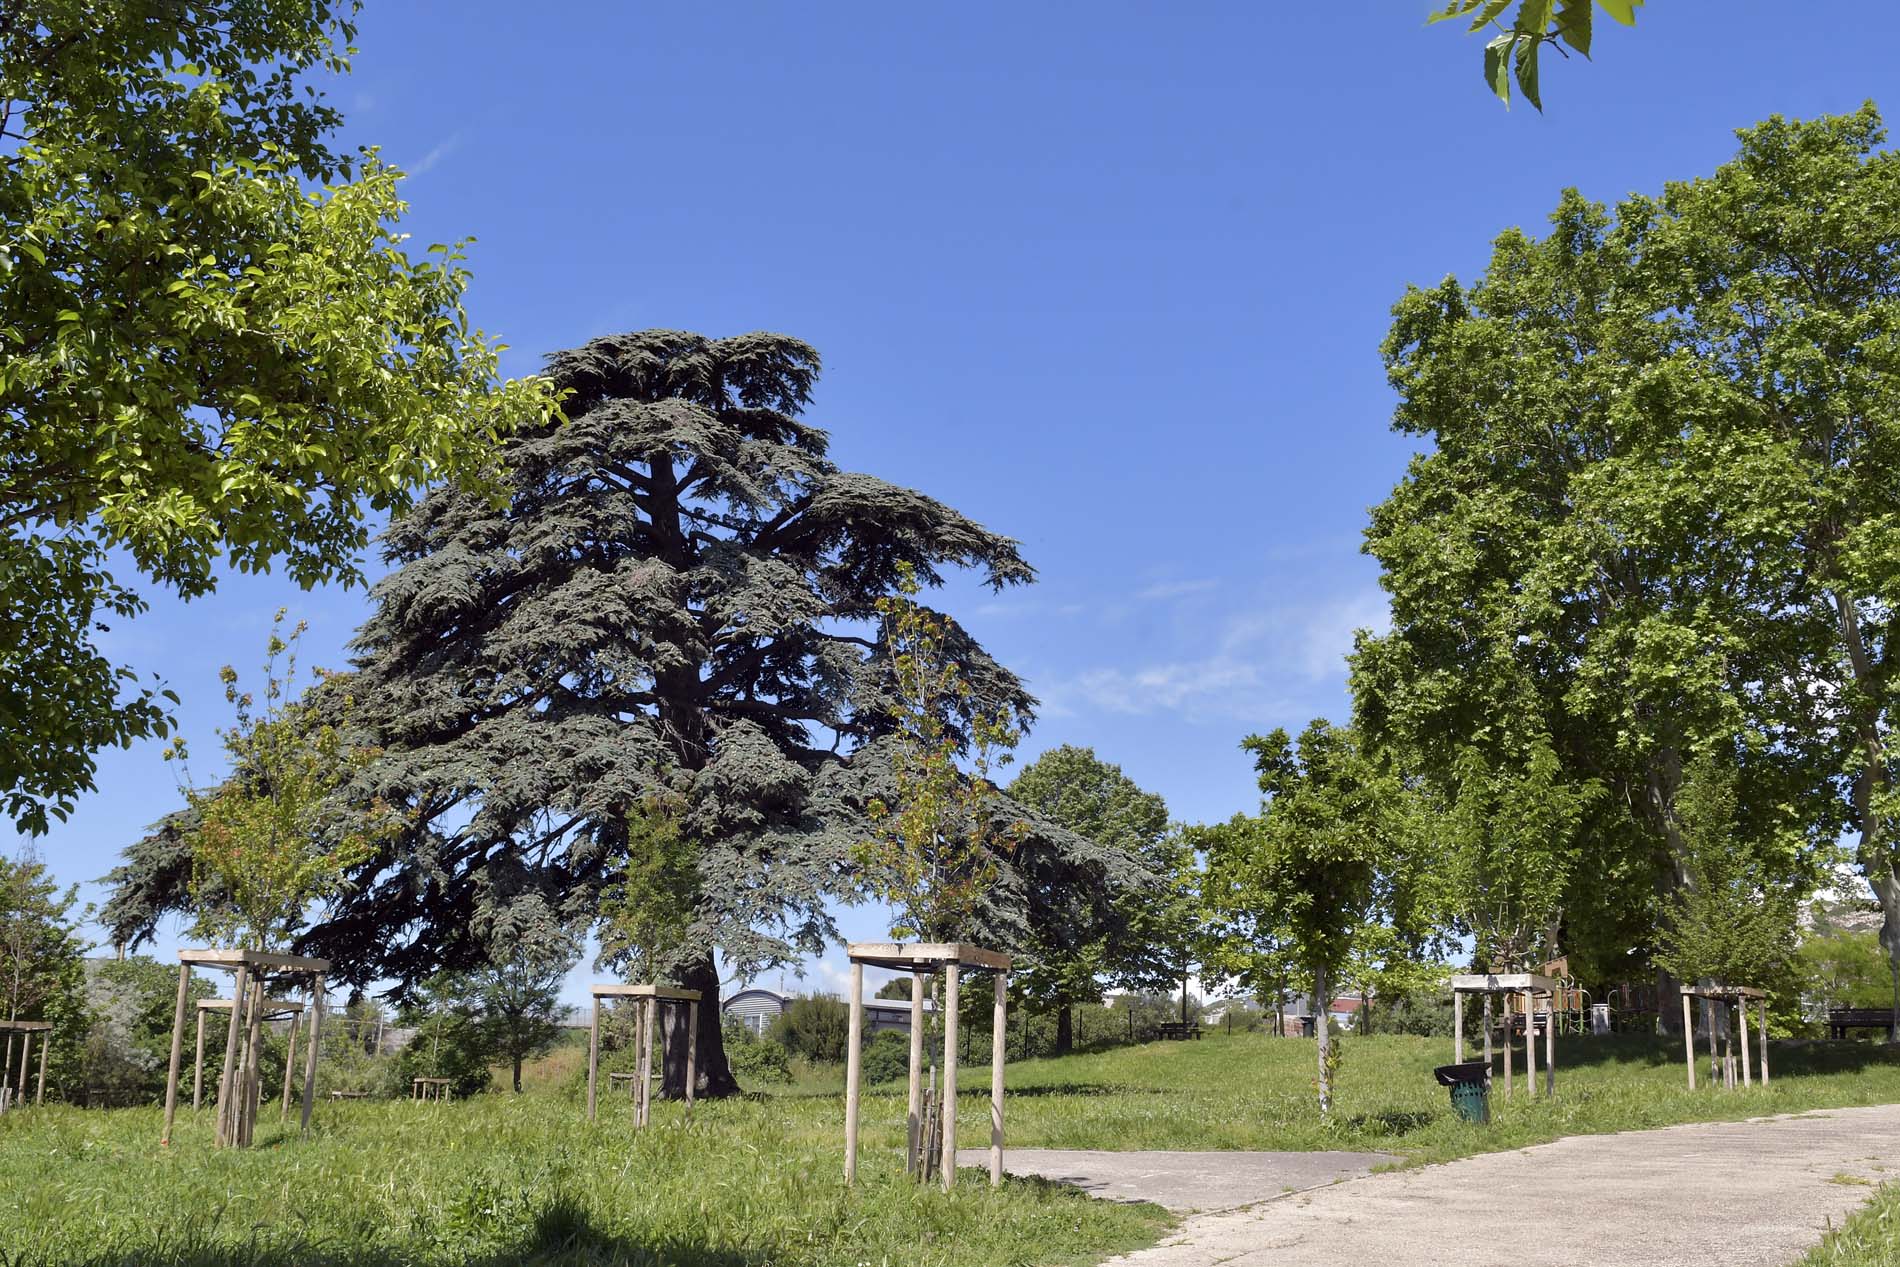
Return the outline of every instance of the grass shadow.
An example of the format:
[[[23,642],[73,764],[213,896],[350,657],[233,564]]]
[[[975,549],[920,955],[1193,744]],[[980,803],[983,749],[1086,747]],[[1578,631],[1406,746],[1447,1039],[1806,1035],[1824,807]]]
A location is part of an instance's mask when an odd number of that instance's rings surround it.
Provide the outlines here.
[[[558,1196],[539,1210],[527,1231],[504,1249],[459,1260],[461,1267],[766,1267],[780,1258],[773,1251],[742,1252],[677,1238],[646,1241],[615,1235],[598,1229],[578,1202]],[[242,1241],[214,1240],[202,1230],[193,1230],[174,1240],[141,1245],[124,1240],[80,1258],[48,1259],[0,1248],[0,1267],[326,1267],[413,1267],[417,1255],[402,1249],[367,1249],[280,1237],[253,1236]]]

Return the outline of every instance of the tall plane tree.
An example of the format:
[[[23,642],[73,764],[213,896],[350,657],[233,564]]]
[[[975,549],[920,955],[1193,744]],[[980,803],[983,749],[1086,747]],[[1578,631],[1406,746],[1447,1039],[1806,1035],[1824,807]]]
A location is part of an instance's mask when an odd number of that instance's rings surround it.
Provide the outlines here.
[[[511,492],[505,504],[446,488],[391,525],[384,548],[395,570],[374,589],[376,610],[359,635],[358,699],[375,712],[378,794],[412,808],[415,829],[359,872],[337,918],[305,939],[363,976],[412,980],[474,958],[469,930],[492,922],[492,908],[533,892],[574,923],[594,920],[601,895],[644,866],[651,806],[665,803],[698,861],[688,931],[661,972],[716,999],[715,950],[739,973],[820,945],[833,930],[823,900],[851,888],[851,848],[865,830],[864,804],[889,777],[890,708],[875,619],[907,568],[925,587],[940,584],[944,567],[969,567],[996,589],[1032,579],[1016,545],[923,494],[835,467],[824,432],[801,420],[820,366],[816,351],[794,338],[762,333],[719,339],[665,330],[601,338],[549,358],[548,375],[567,392],[567,424],[529,430],[508,446]],[[977,714],[1033,707],[1021,684],[949,621],[946,635],[971,690],[947,719],[956,734]],[[708,1095],[732,1091],[716,1007],[701,1008],[698,1046]]]

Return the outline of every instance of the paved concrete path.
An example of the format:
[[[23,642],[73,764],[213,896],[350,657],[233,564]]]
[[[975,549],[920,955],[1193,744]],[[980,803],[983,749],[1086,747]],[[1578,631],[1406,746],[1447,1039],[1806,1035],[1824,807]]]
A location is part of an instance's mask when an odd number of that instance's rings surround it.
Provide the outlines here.
[[[1397,1155],[1374,1152],[1119,1152],[1084,1150],[1011,1149],[1005,1151],[1005,1168],[1009,1174],[1032,1175],[1068,1184],[1105,1199],[1153,1202],[1177,1213],[1227,1210],[1345,1179],[1368,1175],[1377,1166],[1402,1160]],[[959,1150],[959,1166],[988,1167],[988,1150]]]
[[[1856,1180],[1900,1179],[1900,1106],[1879,1106],[1576,1138],[1411,1170],[1376,1174],[1240,1210],[1192,1216],[1165,1243],[1112,1261],[1115,1267],[1336,1267],[1342,1264],[1420,1267],[1784,1267],[1819,1241],[1829,1220],[1837,1225],[1872,1194]]]

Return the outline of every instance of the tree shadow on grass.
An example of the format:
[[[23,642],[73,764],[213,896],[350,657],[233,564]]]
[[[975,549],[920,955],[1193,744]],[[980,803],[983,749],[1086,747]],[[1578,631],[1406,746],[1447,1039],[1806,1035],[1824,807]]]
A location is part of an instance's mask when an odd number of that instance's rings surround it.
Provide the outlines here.
[[[1158,1096],[1175,1094],[1171,1089],[1159,1087],[1103,1083],[1060,1082],[1019,1087],[1005,1086],[1006,1099],[1030,1099],[1044,1097],[1113,1097]],[[987,1099],[989,1091],[981,1089],[959,1089],[959,1100],[976,1096]]]
[[[460,1267],[767,1267],[777,1256],[768,1252],[742,1252],[677,1238],[647,1241],[610,1234],[597,1228],[579,1204],[557,1196],[538,1212],[527,1232],[506,1248],[457,1260]],[[443,1258],[402,1249],[360,1249],[332,1242],[256,1237],[242,1241],[211,1241],[200,1233],[188,1232],[170,1243],[161,1238],[147,1247],[125,1241],[78,1258],[49,1259],[0,1249],[0,1267],[411,1267],[425,1257]]]
[[[1429,1125],[1442,1115],[1436,1113],[1412,1111],[1387,1111],[1379,1113],[1356,1115],[1346,1119],[1345,1124],[1351,1131],[1371,1136],[1400,1136]]]

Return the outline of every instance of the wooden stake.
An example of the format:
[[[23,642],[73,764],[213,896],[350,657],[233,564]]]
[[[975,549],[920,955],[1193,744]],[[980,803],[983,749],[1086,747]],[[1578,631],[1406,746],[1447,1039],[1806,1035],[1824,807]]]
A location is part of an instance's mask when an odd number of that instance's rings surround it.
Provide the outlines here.
[[[1545,1031],[1545,1044],[1546,1094],[1554,1097],[1554,1040],[1557,1026],[1556,997],[1552,995],[1552,1009],[1547,1019]]]
[[[1723,1083],[1723,1070],[1717,1048],[1718,1041],[1715,1009],[1711,1001],[1705,999],[1705,1023],[1707,1027],[1709,1051],[1711,1062],[1711,1083],[1712,1087]]]
[[[922,1082],[925,978],[922,973],[912,971],[907,1098],[907,1145],[906,1172],[921,1175],[924,1144],[921,1140]]]
[[[175,1113],[177,1086],[191,968],[189,964],[181,963],[166,1091],[165,1116],[161,1145],[169,1146]]]
[[[1753,1081],[1751,1067],[1751,1059],[1748,1028],[1748,1004],[1746,998],[1738,999],[1735,1011],[1738,1019],[1740,1040],[1742,1076],[1744,1088],[1752,1087]]]
[[[1692,1092],[1696,1087],[1691,1002],[1690,996],[1685,993],[1681,995],[1685,1050],[1688,1075],[1688,1087]]]
[[[201,1110],[202,1072],[204,1049],[204,1031],[205,1009],[199,1007],[197,1014],[193,1085],[193,1100],[192,1105],[194,1112]]]
[[[855,1182],[857,1157],[861,1067],[862,1003],[863,967],[861,962],[853,960],[851,967],[849,1020],[848,1024],[844,1180],[849,1185]]]
[[[232,1142],[233,1132],[231,1107],[234,1101],[235,1079],[238,1073],[239,1041],[242,1007],[249,979],[249,967],[240,961],[236,969],[224,1059],[219,1086],[218,1116],[214,1139],[217,1145],[224,1146]]]
[[[695,1102],[697,1073],[696,1066],[697,1022],[699,1006],[697,1001],[689,1000],[687,1006],[688,1019],[687,1032],[685,1095],[685,1117],[690,1121],[691,1111]]]
[[[1536,1019],[1533,994],[1527,990],[1523,996],[1523,1011],[1525,1026],[1525,1071],[1529,1098],[1535,1099],[1538,1093],[1536,1063],[1537,1051]]]
[[[251,991],[244,1059],[242,1063],[243,1079],[239,1101],[237,1143],[247,1148],[253,1141],[255,1120],[261,1096],[261,1070],[262,1016],[264,1008],[264,975],[261,971],[254,976]]]
[[[1004,1141],[1004,1074],[1006,1059],[1006,1005],[1007,971],[996,971],[994,975],[991,1100],[990,1180],[992,1187],[1000,1187],[1002,1182]]]
[[[309,1019],[304,1080],[301,1110],[301,1130],[306,1134],[310,1128],[314,1099],[314,1076],[317,1062],[320,1024],[323,1009],[324,979],[320,973],[312,976],[306,1014]]]
[[[652,1062],[652,1042],[657,999],[643,999],[638,1009],[636,1100],[636,1128],[644,1128],[648,1123],[648,1107]]]
[[[296,1041],[300,1018],[297,1014],[292,1014],[287,1032],[283,1082],[280,1112],[280,1122],[287,1121],[295,1065]]]
[[[1454,1063],[1464,1063],[1464,996],[1462,992],[1454,991]]]
[[[1765,1090],[1770,1086],[1766,1005],[1765,997],[1759,1003],[1760,1037],[1760,1061],[1761,1081]]]
[[[35,1099],[36,1106],[43,1104],[47,1065],[47,1053],[50,1042],[50,1031],[42,1035]],[[1764,1085],[1766,1085],[1766,1073],[1764,1064]]]
[[[588,1071],[587,1115],[590,1122],[597,1119],[597,1080],[601,1002],[597,995],[593,1001],[590,1029]]]
[[[33,1031],[22,1032],[21,1055],[18,1073],[16,1096],[24,1102],[27,1085],[29,1062],[32,1047]]]
[[[1508,1033],[1512,1014],[1508,993],[1504,998],[1503,1017],[1504,1023],[1503,1062],[1505,1078],[1505,1094],[1508,1100],[1514,1093],[1513,1068],[1513,1043]]]
[[[945,965],[944,1049],[942,1177],[944,1191],[949,1192],[955,1183],[956,1121],[958,1061],[959,986],[960,965],[953,960]]]

